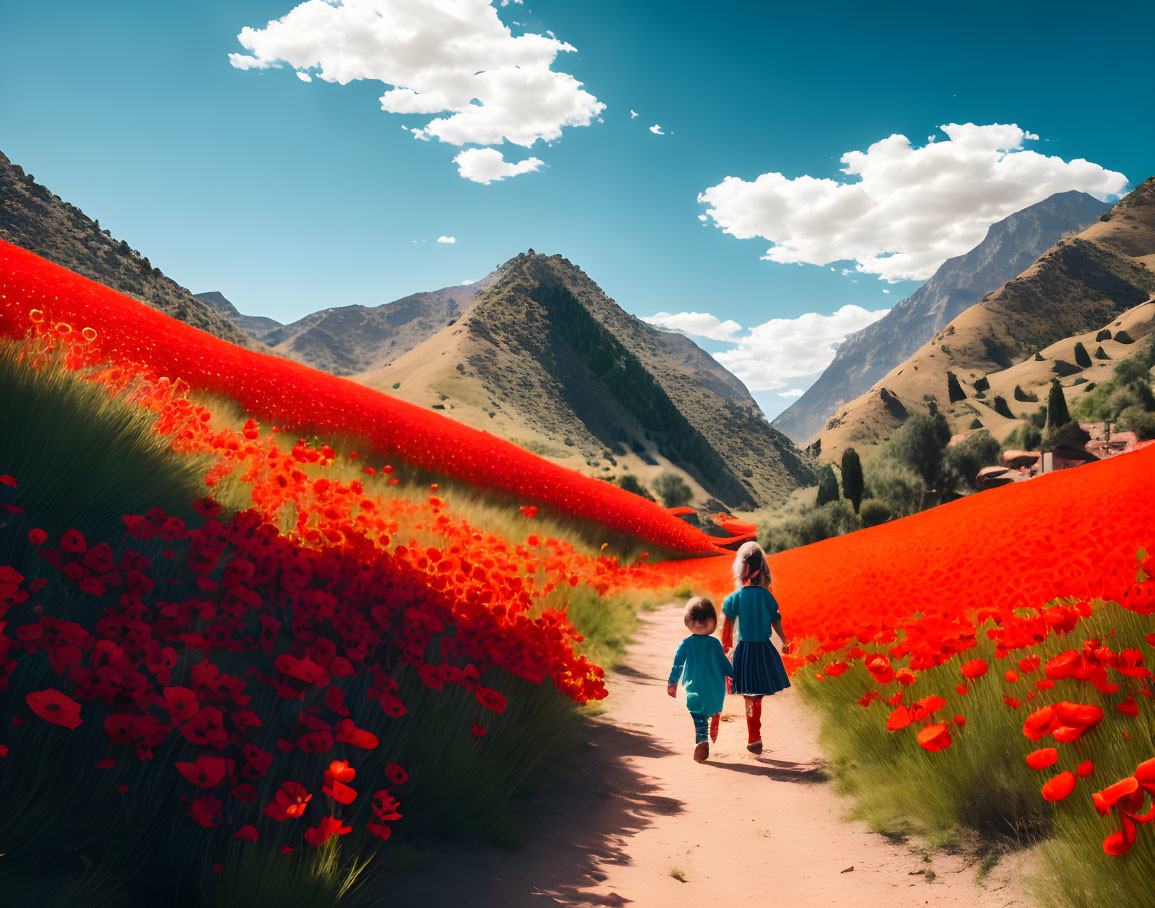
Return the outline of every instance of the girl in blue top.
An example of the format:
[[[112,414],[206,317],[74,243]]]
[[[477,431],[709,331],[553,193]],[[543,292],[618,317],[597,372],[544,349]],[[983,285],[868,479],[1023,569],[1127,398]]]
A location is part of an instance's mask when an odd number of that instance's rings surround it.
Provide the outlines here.
[[[693,754],[694,761],[704,762],[709,754],[708,723],[713,716],[712,738],[717,736],[717,716],[722,708],[726,691],[726,678],[733,675],[733,669],[719,640],[712,635],[717,625],[717,615],[713,602],[702,597],[694,597],[687,602],[683,621],[692,634],[681,642],[675,657],[667,688],[669,696],[675,697],[680,676],[686,691],[686,704],[695,726],[696,745]]]
[[[791,686],[781,658],[771,639],[772,630],[777,632],[783,643],[782,651],[788,654],[790,647],[783,630],[778,604],[770,589],[770,574],[764,552],[756,542],[749,541],[739,549],[733,568],[738,589],[724,600],[722,609],[724,617],[722,644],[727,653],[733,643],[734,623],[738,624],[738,643],[734,650],[733,663],[734,668],[733,693],[744,695],[748,730],[748,750],[756,754],[762,753],[761,728],[761,703],[763,695],[770,695]]]

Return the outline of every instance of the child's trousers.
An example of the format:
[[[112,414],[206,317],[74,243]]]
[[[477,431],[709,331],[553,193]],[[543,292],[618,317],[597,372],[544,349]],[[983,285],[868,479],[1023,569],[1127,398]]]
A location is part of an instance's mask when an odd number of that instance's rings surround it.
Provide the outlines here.
[[[690,714],[694,724],[695,730],[695,744],[708,741],[708,727],[709,717],[701,713],[691,712]]]

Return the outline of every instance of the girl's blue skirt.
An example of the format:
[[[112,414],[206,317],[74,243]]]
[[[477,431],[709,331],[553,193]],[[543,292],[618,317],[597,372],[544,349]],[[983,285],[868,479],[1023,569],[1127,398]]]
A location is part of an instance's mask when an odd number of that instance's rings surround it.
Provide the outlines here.
[[[791,686],[782,659],[773,643],[769,641],[740,641],[735,648],[733,657],[734,675],[732,688],[733,693],[750,696],[771,695]]]

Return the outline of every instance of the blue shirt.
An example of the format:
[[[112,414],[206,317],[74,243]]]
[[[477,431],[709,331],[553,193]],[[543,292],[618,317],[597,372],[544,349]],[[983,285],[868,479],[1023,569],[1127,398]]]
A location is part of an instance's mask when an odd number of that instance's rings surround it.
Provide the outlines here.
[[[682,641],[677,651],[668,684],[676,684],[680,676],[686,691],[686,705],[690,712],[711,716],[721,711],[725,695],[725,677],[733,677],[733,668],[718,639],[712,635],[692,634]]]
[[[724,616],[737,624],[736,642],[742,640],[753,641],[769,641],[773,632],[772,623],[781,620],[779,606],[770,591],[760,586],[746,586],[728,596],[723,603],[722,610]]]

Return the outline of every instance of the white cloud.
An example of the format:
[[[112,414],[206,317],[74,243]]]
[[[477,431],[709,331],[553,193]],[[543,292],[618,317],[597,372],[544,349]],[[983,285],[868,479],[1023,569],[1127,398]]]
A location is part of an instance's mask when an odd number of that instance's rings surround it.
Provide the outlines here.
[[[516,144],[530,149],[537,141],[552,142],[560,138],[565,126],[588,126],[606,108],[571,75],[551,70],[558,54],[576,51],[572,45],[544,34],[513,35],[488,0],[304,0],[279,19],[269,21],[263,28],[244,27],[237,38],[248,54],[229,54],[231,65],[242,70],[271,68],[286,63],[298,70],[311,69],[317,78],[343,85],[356,80],[373,80],[388,86],[379,103],[385,112],[436,116],[413,134],[458,146]],[[520,174],[537,168],[518,165]]]
[[[1102,198],[1123,193],[1127,185],[1126,176],[1082,159],[1067,161],[1022,148],[1025,142],[1039,139],[1015,125],[978,125],[967,123],[940,126],[948,138],[916,148],[904,135],[892,135],[862,150],[842,154],[844,181],[802,175],[792,179],[774,171],[762,174],[752,182],[729,176],[697,197],[718,227],[740,239],[760,237],[773,244],[762,258],[775,262],[825,265],[845,259],[857,262],[856,270],[891,281],[928,278],[945,259],[964,253],[980,242],[991,224],[1056,192],[1080,190]]]
[[[888,289],[884,289],[886,288],[882,289],[882,293],[887,294],[889,294],[891,291]]]
[[[786,386],[784,379],[798,378],[822,372],[834,357],[837,345],[847,336],[884,316],[889,310],[868,311],[858,306],[847,304],[828,316],[812,312],[792,318],[775,318],[751,328],[745,337],[735,338],[737,345],[734,349],[713,354],[715,359],[732,372],[752,391],[776,390]]]
[[[484,184],[540,169],[545,163],[539,159],[532,157],[518,163],[506,162],[501,152],[491,148],[477,148],[464,150],[453,159],[458,166],[459,174],[466,179]]]
[[[659,135],[665,135],[665,134],[659,124],[655,124],[649,127],[649,131],[654,134]]]
[[[707,313],[683,312],[675,314],[660,312],[652,316],[642,319],[649,324],[678,331],[685,334],[713,339],[714,340],[732,342],[736,340],[736,335],[742,331],[742,325],[732,320],[721,321],[715,316]]]
[[[478,279],[470,279],[468,280],[464,280],[459,282],[458,286],[468,286],[476,283]]]
[[[631,109],[630,111],[630,115],[631,119],[636,118],[640,115],[635,111]]]
[[[436,242],[440,244],[455,244],[456,242],[455,237],[442,235],[438,237]]]
[[[805,393],[805,389],[793,389],[783,392],[779,392],[777,396],[784,398],[796,398],[801,396]]]
[[[312,81],[311,76],[307,72],[297,71],[296,74],[299,79],[304,82],[308,83]]]

